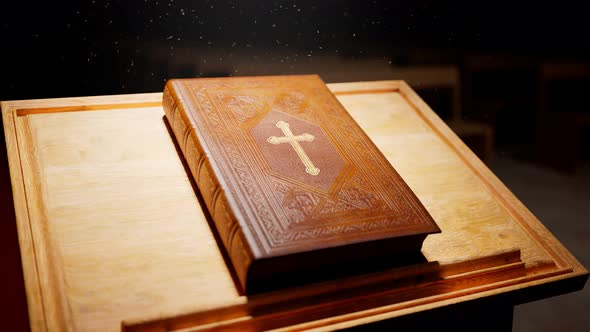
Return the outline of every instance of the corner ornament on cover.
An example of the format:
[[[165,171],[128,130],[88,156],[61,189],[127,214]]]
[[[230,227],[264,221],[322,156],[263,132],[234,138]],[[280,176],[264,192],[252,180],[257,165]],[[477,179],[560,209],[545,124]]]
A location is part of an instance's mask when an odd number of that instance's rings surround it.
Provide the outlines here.
[[[290,143],[300,159],[306,167],[305,171],[311,175],[316,176],[320,173],[320,169],[315,166],[302,147],[299,142],[303,141],[308,142],[312,142],[315,138],[312,134],[305,133],[301,135],[293,135],[293,134],[289,127],[289,124],[283,121],[278,121],[275,125],[280,128],[285,136],[282,137],[272,136],[267,139],[269,143],[277,145],[283,143]]]

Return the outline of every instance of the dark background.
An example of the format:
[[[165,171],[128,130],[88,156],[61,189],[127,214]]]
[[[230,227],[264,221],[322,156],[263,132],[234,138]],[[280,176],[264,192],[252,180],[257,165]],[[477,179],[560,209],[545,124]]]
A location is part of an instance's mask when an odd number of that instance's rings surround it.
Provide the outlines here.
[[[358,60],[377,58],[399,64],[410,64],[416,60],[407,51],[432,48],[438,52],[428,62],[463,66],[470,56],[481,55],[497,58],[526,57],[531,63],[555,60],[562,62],[587,62],[590,49],[588,41],[588,12],[583,6],[565,1],[534,5],[513,1],[453,5],[434,1],[256,1],[127,1],[4,1],[0,4],[2,43],[2,74],[0,99],[14,99],[161,91],[166,78],[182,76],[241,75],[231,60],[248,52],[246,59],[257,71],[264,72],[266,64],[280,62],[270,74],[307,72],[306,64],[318,56],[333,56]],[[189,67],[179,55],[190,53],[191,62]]]
[[[436,1],[145,1],[1,1],[0,6],[0,100],[44,98],[162,91],[167,78],[189,77],[318,73],[327,82],[388,79],[405,79],[580,260],[588,266],[589,252],[584,240],[590,236],[588,221],[590,194],[590,110],[586,98],[590,91],[590,47],[588,9],[580,2],[562,1],[549,3],[509,1],[479,2],[455,4]],[[6,190],[2,194],[1,244],[4,267],[2,322],[12,324],[15,331],[26,329],[26,308],[10,192]],[[514,327],[518,331],[559,328],[565,324],[575,329],[589,323],[581,307],[589,304],[588,291],[518,307]],[[1,171],[1,188],[9,188],[5,151],[2,143]]]

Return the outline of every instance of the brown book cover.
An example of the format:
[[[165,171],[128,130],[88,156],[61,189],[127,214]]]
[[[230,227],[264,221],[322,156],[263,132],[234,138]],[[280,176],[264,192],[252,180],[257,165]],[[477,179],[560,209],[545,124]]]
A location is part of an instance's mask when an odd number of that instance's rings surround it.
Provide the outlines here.
[[[441,231],[421,203],[379,150],[328,89],[317,75],[287,76],[181,79],[168,80],[164,91],[163,107],[174,136],[196,183],[233,267],[238,282],[246,292],[280,279],[298,278],[310,274],[317,274],[345,267],[350,269],[374,261],[386,260],[396,256],[419,252],[425,236]]]

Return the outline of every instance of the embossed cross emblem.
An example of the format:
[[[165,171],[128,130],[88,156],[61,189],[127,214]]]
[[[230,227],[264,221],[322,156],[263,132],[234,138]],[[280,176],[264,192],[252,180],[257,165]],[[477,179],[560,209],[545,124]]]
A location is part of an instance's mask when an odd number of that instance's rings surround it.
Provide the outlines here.
[[[307,173],[315,176],[319,174],[320,170],[319,168],[315,167],[313,163],[307,155],[299,143],[300,141],[304,141],[309,142],[313,141],[315,137],[313,135],[306,133],[299,135],[295,136],[289,128],[289,124],[283,121],[279,121],[276,123],[276,127],[280,128],[285,136],[281,137],[272,136],[267,139],[268,142],[272,144],[290,143],[293,148],[305,166]]]

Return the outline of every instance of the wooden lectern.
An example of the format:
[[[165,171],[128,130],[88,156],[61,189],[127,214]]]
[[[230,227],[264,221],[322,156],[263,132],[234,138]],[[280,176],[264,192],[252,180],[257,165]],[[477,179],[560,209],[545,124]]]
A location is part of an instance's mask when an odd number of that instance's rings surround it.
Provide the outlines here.
[[[396,317],[392,324],[421,324],[411,317],[430,315],[439,321],[421,321],[435,326],[447,322],[460,325],[460,320],[446,319],[445,309],[453,308],[468,321],[478,319],[476,312],[486,312],[488,322],[480,322],[482,328],[512,315],[512,305],[581,289],[589,275],[587,271],[404,82],[397,81],[330,84],[330,88],[402,176],[443,231],[427,238],[422,249],[426,262],[246,296],[238,292],[235,281],[190,178],[163,119],[160,93],[5,102],[1,103],[31,329],[35,331],[153,331],[262,330],[326,330],[372,326]]]

